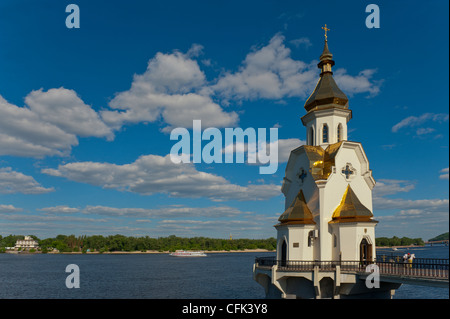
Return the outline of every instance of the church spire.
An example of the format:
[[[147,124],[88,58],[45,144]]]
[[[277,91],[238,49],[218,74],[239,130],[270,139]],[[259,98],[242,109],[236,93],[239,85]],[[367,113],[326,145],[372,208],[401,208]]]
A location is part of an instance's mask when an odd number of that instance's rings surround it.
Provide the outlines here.
[[[326,23],[325,26],[321,28],[324,29],[325,33],[325,40],[324,49],[320,57],[320,62],[317,66],[322,69],[322,71],[321,75],[326,72],[330,72],[332,75],[331,68],[334,64],[334,62],[332,59],[333,55],[331,53],[328,48],[327,33],[327,31],[331,31],[328,29]]]
[[[325,30],[325,42],[323,51],[320,57],[320,61],[317,67],[321,69],[320,78],[313,92],[306,102],[304,107],[308,112],[314,109],[320,109],[318,108],[328,107],[333,104],[338,107],[343,108],[348,108],[348,97],[339,89],[332,76],[333,75],[332,68],[335,63],[333,59],[333,56],[328,47],[327,33],[330,29],[326,26],[321,28]]]

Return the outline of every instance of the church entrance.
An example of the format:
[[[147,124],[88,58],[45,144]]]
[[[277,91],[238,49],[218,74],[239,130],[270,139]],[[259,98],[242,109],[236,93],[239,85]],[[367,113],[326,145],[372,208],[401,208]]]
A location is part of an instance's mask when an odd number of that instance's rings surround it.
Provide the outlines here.
[[[286,266],[287,254],[287,245],[285,240],[284,239],[281,248],[281,266],[284,267]]]
[[[363,238],[360,244],[360,261],[364,263],[367,262],[372,261],[372,244],[369,243],[366,238]]]

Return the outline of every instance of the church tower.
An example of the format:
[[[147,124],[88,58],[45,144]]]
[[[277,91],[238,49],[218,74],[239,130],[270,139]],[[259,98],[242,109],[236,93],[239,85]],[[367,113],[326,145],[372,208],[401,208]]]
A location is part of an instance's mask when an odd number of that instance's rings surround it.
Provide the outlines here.
[[[333,78],[332,66],[334,66],[333,56],[328,48],[328,43],[326,38],[324,49],[320,57],[320,62],[317,66],[321,69],[320,78],[313,92],[305,103],[306,115],[302,117],[302,122],[307,131],[307,144],[313,146],[320,146],[325,149],[329,144],[334,144],[347,139],[347,122],[352,118],[352,112],[348,108],[348,98],[338,87]]]
[[[318,67],[321,71],[316,87],[304,104],[306,114],[300,118],[306,130],[307,143],[291,151],[281,189],[285,197],[285,208],[276,225],[277,233],[277,265],[281,267],[292,265],[323,265],[333,262],[339,266],[344,260],[363,264],[373,262],[375,255],[375,228],[377,221],[373,220],[372,193],[375,184],[367,157],[360,142],[348,141],[347,124],[352,117],[347,96],[340,90],[333,77],[332,67],[336,64],[329,49],[326,33],[329,29],[325,28],[325,42]],[[334,274],[300,272],[293,276],[291,271],[288,276],[273,273],[277,266],[272,269],[271,283],[280,290],[284,297],[293,296],[304,298],[338,297],[344,293],[338,286],[353,287],[351,283],[343,284],[338,277],[336,266]],[[261,276],[254,278],[264,286],[262,271]],[[389,287],[383,293],[391,294]],[[267,285],[266,292],[270,290],[271,285]],[[364,291],[364,287],[359,290]]]
[[[278,260],[372,260],[375,256],[375,238],[374,229],[377,222],[372,219],[372,190],[375,184],[369,164],[361,143],[348,141],[347,124],[352,117],[348,98],[338,87],[333,77],[332,67],[336,64],[328,47],[327,36],[318,66],[321,71],[316,87],[304,105],[307,113],[300,119],[306,128],[307,144],[292,151],[288,162],[282,188],[285,198],[285,211],[280,217],[276,226],[278,234]]]

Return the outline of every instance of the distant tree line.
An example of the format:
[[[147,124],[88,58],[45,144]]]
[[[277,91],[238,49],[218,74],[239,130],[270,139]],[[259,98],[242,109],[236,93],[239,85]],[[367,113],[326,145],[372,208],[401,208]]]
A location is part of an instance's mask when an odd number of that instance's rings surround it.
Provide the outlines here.
[[[53,238],[40,239],[35,236],[31,235],[38,243],[42,252],[46,252],[50,250],[56,249],[61,252],[84,252],[91,251],[102,252],[127,251],[125,252],[150,250],[161,251],[190,250],[203,250],[207,251],[216,250],[223,250],[227,251],[249,249],[259,249],[276,250],[276,238],[260,239],[222,239],[202,237],[198,237],[186,238],[173,235],[166,237],[152,238],[148,236],[142,237],[130,237],[118,234],[109,236],[95,235],[90,236],[60,235]],[[424,245],[424,241],[420,238],[397,237],[393,236],[392,238],[382,237],[376,238],[376,246],[391,246]],[[0,236],[0,250],[6,247],[14,247],[17,239],[24,239],[23,235],[10,235],[4,237]]]
[[[375,243],[376,241],[376,246],[403,246],[416,245],[421,246],[425,244],[422,238],[412,238],[404,237],[400,238],[395,236],[391,237],[393,238],[381,237],[376,238]]]
[[[429,241],[435,241],[444,240],[448,240],[449,238],[449,232],[448,232],[441,234],[433,238],[429,239]]]
[[[91,236],[59,235],[53,238],[40,239],[34,236],[31,236],[37,240],[42,252],[46,252],[50,250],[56,249],[61,252],[80,252],[95,251],[99,252],[128,251],[126,252],[151,250],[160,251],[191,250],[203,250],[207,251],[216,250],[223,250],[227,251],[249,249],[258,249],[276,250],[276,238],[260,239],[222,239],[202,237],[184,238],[173,235],[166,237],[155,238],[147,237],[129,237],[117,234],[108,236],[96,235]],[[17,239],[23,239],[24,236],[10,235],[3,238],[0,235],[0,248],[10,247],[14,246]]]

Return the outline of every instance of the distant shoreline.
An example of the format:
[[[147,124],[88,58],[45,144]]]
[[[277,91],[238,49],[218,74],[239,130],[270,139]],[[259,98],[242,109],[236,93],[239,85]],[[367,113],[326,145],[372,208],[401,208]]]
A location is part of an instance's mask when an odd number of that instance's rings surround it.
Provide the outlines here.
[[[152,250],[148,250],[144,252],[140,251],[110,251],[99,253],[101,252],[89,252],[83,253],[86,254],[168,254],[172,252],[170,251],[162,251]],[[246,249],[242,250],[215,250],[209,251],[205,250],[201,250],[199,251],[204,251],[206,254],[211,253],[236,253],[259,252],[275,252],[275,250],[257,249]],[[60,254],[83,254],[82,252],[63,252]],[[57,253],[47,252],[50,254],[59,254],[61,253]],[[194,250],[189,250],[192,251],[196,251]]]
[[[71,255],[75,254],[76,255],[80,254],[93,255],[98,255],[102,254],[109,255],[119,255],[124,254],[122,255],[137,254],[168,254],[172,251],[166,251],[148,250],[146,251],[112,251],[100,252],[96,251],[90,252],[48,252],[44,254],[64,254]],[[266,252],[275,252],[275,250],[259,249],[245,249],[243,250],[213,250],[211,251],[203,250],[206,254],[213,253],[243,253]],[[42,254],[41,251],[32,252],[24,251],[5,251],[5,253],[20,254]],[[192,251],[194,250],[189,250]]]
[[[425,247],[425,245],[404,245],[402,246],[380,246],[378,247],[377,245],[376,249],[385,249],[402,248],[412,248],[421,247]]]

